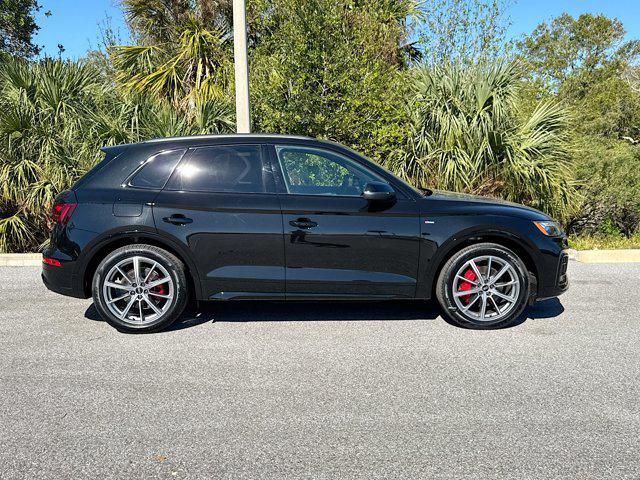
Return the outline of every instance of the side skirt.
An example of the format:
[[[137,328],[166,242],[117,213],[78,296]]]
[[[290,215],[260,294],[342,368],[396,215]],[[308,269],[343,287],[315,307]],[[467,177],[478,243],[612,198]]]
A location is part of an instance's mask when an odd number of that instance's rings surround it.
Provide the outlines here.
[[[339,294],[308,294],[310,293],[298,294],[268,293],[253,292],[218,292],[210,297],[209,300],[218,301],[241,300],[277,300],[300,301],[359,301],[366,300],[370,301],[401,300],[414,300],[414,298],[396,295],[361,295]]]

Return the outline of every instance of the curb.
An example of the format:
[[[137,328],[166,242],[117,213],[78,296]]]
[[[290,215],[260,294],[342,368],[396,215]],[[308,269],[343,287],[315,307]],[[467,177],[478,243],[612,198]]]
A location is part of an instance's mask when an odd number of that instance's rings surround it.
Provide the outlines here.
[[[583,263],[633,263],[640,262],[640,249],[620,249],[618,250],[589,250],[577,251],[575,257],[576,260]]]
[[[27,254],[0,254],[0,266],[38,266],[42,265],[42,254],[38,253],[29,253]]]
[[[567,249],[566,252],[569,258],[569,260],[573,260],[577,261],[578,259],[578,251],[574,249]]]

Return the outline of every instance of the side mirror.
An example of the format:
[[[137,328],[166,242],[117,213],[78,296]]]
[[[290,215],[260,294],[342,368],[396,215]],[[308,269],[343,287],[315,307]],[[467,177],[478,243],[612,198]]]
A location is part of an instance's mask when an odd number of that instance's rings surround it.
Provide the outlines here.
[[[368,182],[365,186],[362,196],[365,200],[372,202],[378,202],[382,201],[385,202],[394,201],[396,198],[396,194],[392,187],[388,184],[383,182]]]

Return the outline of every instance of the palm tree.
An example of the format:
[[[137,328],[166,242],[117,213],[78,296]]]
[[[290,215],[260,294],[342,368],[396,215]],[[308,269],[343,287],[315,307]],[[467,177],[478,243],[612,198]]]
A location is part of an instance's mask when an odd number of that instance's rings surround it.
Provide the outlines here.
[[[100,96],[101,84],[95,70],[85,64],[50,60],[33,63],[3,55],[0,63],[0,251],[15,251],[32,250],[45,241],[48,233],[46,226],[46,211],[56,194],[71,184],[97,160],[98,149],[89,146],[91,136],[87,132],[87,124],[83,121],[95,105],[95,99]]]
[[[135,45],[117,45],[110,48],[111,57],[116,70],[116,82],[124,94],[142,94],[170,103],[176,110],[195,117],[200,112],[215,112],[221,114],[220,122],[214,127],[223,130],[226,119],[231,113],[232,62],[230,25],[222,7],[213,9],[211,1],[190,2],[178,0],[170,2],[163,0],[128,0],[123,3],[128,21],[135,29],[141,41]],[[202,125],[215,123],[209,119]],[[224,6],[227,2],[219,2]]]
[[[388,166],[396,173],[417,184],[457,191],[492,195],[535,206],[561,218],[565,217],[574,197],[570,168],[570,142],[568,132],[568,113],[560,104],[552,102],[540,103],[531,114],[525,114],[518,96],[522,69],[518,62],[501,61],[488,64],[478,64],[470,67],[452,64],[420,68],[413,72],[413,98],[410,106],[411,126],[405,153],[390,161]]]
[[[233,125],[233,119],[223,105],[211,99],[196,97],[194,107],[186,113],[175,108],[171,103],[144,93],[131,93],[124,97],[114,90],[111,83],[100,76],[99,71],[87,63],[46,59],[34,63],[2,55],[0,59],[0,252],[37,250],[45,244],[49,235],[48,214],[52,201],[59,192],[69,187],[89,169],[101,159],[100,146],[131,142],[155,137],[201,133],[217,133],[229,131]]]

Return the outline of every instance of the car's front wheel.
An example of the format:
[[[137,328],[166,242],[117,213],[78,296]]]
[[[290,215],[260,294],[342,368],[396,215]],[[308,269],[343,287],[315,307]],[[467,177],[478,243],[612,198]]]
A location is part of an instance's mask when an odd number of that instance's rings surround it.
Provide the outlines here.
[[[122,331],[142,333],[156,331],[166,328],[179,318],[187,303],[187,283],[183,265],[177,257],[163,249],[150,245],[130,245],[115,250],[106,256],[99,265],[94,275],[92,287],[94,303],[101,316],[112,325]]]
[[[436,295],[445,315],[453,322],[462,326],[477,328],[495,328],[507,326],[517,320],[527,304],[529,297],[530,284],[527,270],[523,262],[515,253],[503,246],[491,243],[481,243],[464,248],[452,256],[442,268],[436,286]]]

